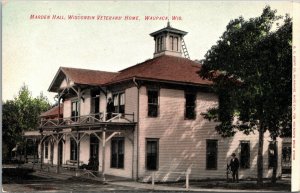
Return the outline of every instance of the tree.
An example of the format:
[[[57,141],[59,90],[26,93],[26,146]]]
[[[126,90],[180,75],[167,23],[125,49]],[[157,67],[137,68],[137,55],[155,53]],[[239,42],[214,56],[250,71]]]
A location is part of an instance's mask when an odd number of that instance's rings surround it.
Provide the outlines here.
[[[248,135],[257,129],[259,138],[258,147],[257,170],[257,185],[263,185],[263,138],[264,134],[268,129],[274,142],[278,136],[284,136],[289,135],[291,129],[292,81],[292,19],[286,14],[282,25],[279,25],[283,18],[282,16],[277,16],[276,11],[267,6],[259,17],[252,18],[245,22],[243,17],[230,21],[225,31],[216,44],[206,53],[202,68],[200,72],[201,77],[209,79],[213,81],[215,90],[219,97],[219,104],[218,108],[211,109],[205,114],[205,118],[221,122],[215,129],[224,137],[229,137],[234,135],[237,131],[241,131]],[[276,181],[276,166],[273,169],[273,181]]]
[[[47,98],[41,93],[39,97],[33,98],[27,86],[23,85],[20,89],[17,97],[14,98],[14,100],[9,100],[3,103],[3,110],[2,114],[3,118],[3,126],[2,124],[3,132],[2,136],[3,142],[3,157],[7,158],[10,157],[10,153],[15,146],[22,143],[22,134],[24,131],[33,130],[38,127],[39,115],[50,108],[50,105]]]

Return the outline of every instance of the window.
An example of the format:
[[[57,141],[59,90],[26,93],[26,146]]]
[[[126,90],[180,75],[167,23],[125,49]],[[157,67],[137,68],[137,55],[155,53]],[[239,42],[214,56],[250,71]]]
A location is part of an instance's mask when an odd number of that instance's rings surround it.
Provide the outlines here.
[[[97,90],[91,90],[91,113],[95,114],[99,113],[99,99],[100,95],[99,97],[100,92]]]
[[[217,140],[207,140],[206,145],[206,169],[217,169]]]
[[[124,92],[122,93],[118,93],[113,95],[113,96],[114,112],[117,113],[125,113],[125,94]]]
[[[170,36],[170,40],[169,45],[170,45],[170,49],[174,51],[178,51],[178,37]]]
[[[148,93],[148,116],[151,117],[157,117],[158,115],[158,90],[149,90],[147,91]]]
[[[158,150],[159,146],[158,143],[158,139],[146,139],[146,166],[147,170],[158,170]]]
[[[70,138],[70,160],[77,160],[77,146],[76,141],[72,138]]]
[[[250,168],[250,142],[248,141],[241,141],[240,144],[240,167],[245,169]]]
[[[178,37],[175,37],[173,41],[173,45],[174,51],[178,51]]]
[[[170,49],[173,50],[173,45],[174,47],[173,42],[173,36],[170,36],[170,37],[169,41],[170,39],[169,46],[170,44]]]
[[[185,93],[185,101],[186,99],[185,106],[185,118],[188,119],[195,119],[196,115],[195,111],[196,103],[196,94],[192,93]]]
[[[273,141],[269,143],[269,148],[268,152],[269,158],[268,160],[269,164],[269,168],[277,167],[277,160],[278,156],[277,147],[277,142],[275,141]]]
[[[90,158],[95,158],[98,163],[99,160],[99,139],[94,135],[90,135]]]
[[[156,42],[156,52],[162,51],[164,46],[164,42],[163,41],[164,37],[160,36],[162,37],[157,37]]]
[[[71,108],[71,119],[72,121],[76,121],[78,120],[79,112],[79,102],[77,101],[72,101]]]
[[[111,168],[124,168],[124,138],[113,138],[111,141]]]
[[[160,51],[164,50],[163,49],[163,37],[160,37]]]
[[[45,143],[45,158],[49,159],[48,158],[48,153],[49,147],[49,143],[47,140]]]

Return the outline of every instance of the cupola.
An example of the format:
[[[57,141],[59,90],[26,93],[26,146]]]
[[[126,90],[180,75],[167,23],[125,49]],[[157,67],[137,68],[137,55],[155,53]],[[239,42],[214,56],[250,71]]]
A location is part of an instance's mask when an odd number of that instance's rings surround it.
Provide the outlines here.
[[[154,57],[160,56],[163,55],[168,55],[182,57],[182,50],[184,53],[186,48],[184,44],[183,38],[187,33],[187,32],[180,30],[174,28],[170,26],[170,22],[168,20],[167,27],[161,29],[150,34],[150,36],[154,37],[155,45]]]

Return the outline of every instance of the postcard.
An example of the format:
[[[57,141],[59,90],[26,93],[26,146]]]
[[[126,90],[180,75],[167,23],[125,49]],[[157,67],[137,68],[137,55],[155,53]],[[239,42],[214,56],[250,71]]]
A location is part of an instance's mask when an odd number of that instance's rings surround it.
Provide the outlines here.
[[[230,190],[263,191],[300,191],[299,176],[300,159],[298,121],[300,96],[297,84],[299,77],[299,16],[300,4],[292,1],[127,1],[11,1],[2,1],[2,137],[2,190],[7,192],[64,191],[187,191],[226,191]]]

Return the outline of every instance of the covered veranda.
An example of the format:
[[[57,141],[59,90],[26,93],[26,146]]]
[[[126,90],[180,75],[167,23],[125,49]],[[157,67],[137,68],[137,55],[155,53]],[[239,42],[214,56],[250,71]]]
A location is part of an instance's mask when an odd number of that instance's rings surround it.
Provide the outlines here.
[[[101,113],[95,115],[78,116],[76,117],[66,118],[51,120],[45,120],[41,122],[40,131],[40,142],[39,140],[41,154],[40,160],[40,169],[47,168],[48,171],[56,169],[56,173],[75,171],[75,175],[85,175],[97,177],[101,176],[103,181],[105,181],[106,170],[105,172],[106,161],[108,158],[105,151],[108,141],[114,137],[120,136],[124,137],[130,141],[132,145],[132,150],[134,147],[134,138],[133,140],[135,124],[133,119],[134,115],[132,114],[125,114],[113,113],[112,118],[106,121],[102,117]],[[84,137],[94,135],[99,141],[99,143],[102,147],[100,164],[101,162],[101,170],[96,171],[92,171],[80,169],[82,162],[80,158],[80,144]],[[59,144],[66,142],[67,137],[75,141],[77,148],[77,160],[71,165],[65,165],[68,163],[63,163],[61,152],[63,147]],[[50,141],[51,144],[57,146],[56,155],[56,164],[53,164],[53,155],[50,163],[44,163],[44,151],[45,141]],[[71,170],[64,170],[67,168]]]

